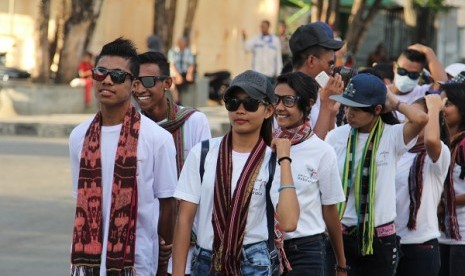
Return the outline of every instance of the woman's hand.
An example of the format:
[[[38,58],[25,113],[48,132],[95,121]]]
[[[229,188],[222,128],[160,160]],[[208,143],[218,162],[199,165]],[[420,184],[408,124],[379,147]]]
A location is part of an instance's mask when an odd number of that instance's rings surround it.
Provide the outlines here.
[[[275,151],[277,155],[277,159],[279,159],[282,157],[289,157],[290,155],[290,151],[291,143],[289,139],[283,138],[274,138],[271,143],[271,147],[273,151]]]

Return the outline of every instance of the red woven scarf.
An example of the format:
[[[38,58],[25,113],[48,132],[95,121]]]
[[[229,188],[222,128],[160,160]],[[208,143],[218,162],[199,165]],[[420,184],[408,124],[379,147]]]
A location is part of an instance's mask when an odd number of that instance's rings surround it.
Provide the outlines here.
[[[302,142],[308,139],[312,134],[312,130],[310,124],[310,120],[306,119],[304,123],[294,128],[287,129],[285,128],[276,128],[273,134],[273,137],[281,138],[285,138],[290,140],[292,145],[294,145]]]
[[[173,137],[177,154],[176,157],[178,177],[180,173],[185,159],[184,152],[183,130],[183,126],[185,122],[191,115],[197,111],[197,110],[193,108],[187,107],[180,109],[178,105],[167,99],[168,103],[168,117],[166,121],[159,123],[159,125],[171,133]]]
[[[245,229],[251,196],[251,193],[265,155],[266,145],[262,138],[257,142],[249,156],[238,180],[236,188],[233,194],[231,190],[232,168],[232,135],[230,131],[222,140],[220,146],[217,164],[214,192],[214,203],[212,221],[214,233],[213,251],[212,258],[212,269],[221,275],[241,275],[240,265],[241,251],[245,234]]]
[[[410,168],[408,180],[410,201],[409,208],[409,217],[408,221],[407,226],[409,230],[416,230],[416,219],[419,208],[421,203],[421,199],[423,186],[423,171],[424,163],[426,155],[426,149],[423,143],[415,146],[408,151],[411,153],[416,153],[415,157]]]
[[[115,158],[114,175],[112,189],[108,242],[107,248],[102,248],[103,242],[103,232],[104,226],[102,222],[102,187],[101,138],[102,116],[100,112],[96,114],[86,133],[82,150],[79,173],[77,203],[75,218],[71,259],[71,275],[99,275],[102,250],[107,250],[106,269],[108,275],[135,275],[135,250],[137,207],[137,147],[140,124],[140,115],[131,104],[124,118]]]
[[[454,168],[456,163],[462,166],[461,178],[463,179],[463,174],[464,172],[463,167],[465,164],[465,158],[464,154],[465,150],[465,132],[461,132],[453,137],[450,148],[451,150],[451,162],[447,176],[444,185],[444,190],[439,210],[443,210],[438,213],[440,230],[443,231],[447,238],[451,238],[457,240],[461,240],[461,237],[457,217],[453,174]]]

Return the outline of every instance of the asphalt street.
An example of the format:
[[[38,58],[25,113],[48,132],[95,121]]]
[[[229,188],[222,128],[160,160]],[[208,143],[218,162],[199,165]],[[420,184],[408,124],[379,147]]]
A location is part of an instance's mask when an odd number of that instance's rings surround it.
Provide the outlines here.
[[[69,275],[69,250],[74,212],[74,201],[72,197],[71,180],[68,158],[68,150],[67,139],[60,138],[14,137],[0,136],[0,275]]]

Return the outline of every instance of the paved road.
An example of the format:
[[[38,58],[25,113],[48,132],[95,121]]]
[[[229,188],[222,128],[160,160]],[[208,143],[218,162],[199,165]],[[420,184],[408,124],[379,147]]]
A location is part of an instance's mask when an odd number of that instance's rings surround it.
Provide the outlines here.
[[[67,139],[58,139],[14,137],[0,136],[0,275],[52,275],[69,275],[69,248],[74,210],[74,202],[71,195],[71,181],[68,157]]]

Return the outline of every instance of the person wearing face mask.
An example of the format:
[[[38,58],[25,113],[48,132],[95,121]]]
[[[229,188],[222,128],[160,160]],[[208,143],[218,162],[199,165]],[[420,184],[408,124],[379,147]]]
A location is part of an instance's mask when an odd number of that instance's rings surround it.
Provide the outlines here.
[[[437,91],[439,88],[439,82],[447,81],[447,75],[442,64],[438,60],[433,50],[429,47],[419,44],[415,44],[410,46],[402,52],[397,60],[393,65],[394,79],[392,84],[388,85],[388,89],[397,96],[400,101],[410,104],[419,98],[424,97],[427,91]],[[430,84],[419,85],[419,81],[426,65],[428,67],[434,82]],[[402,122],[406,118],[397,111],[397,118]]]

